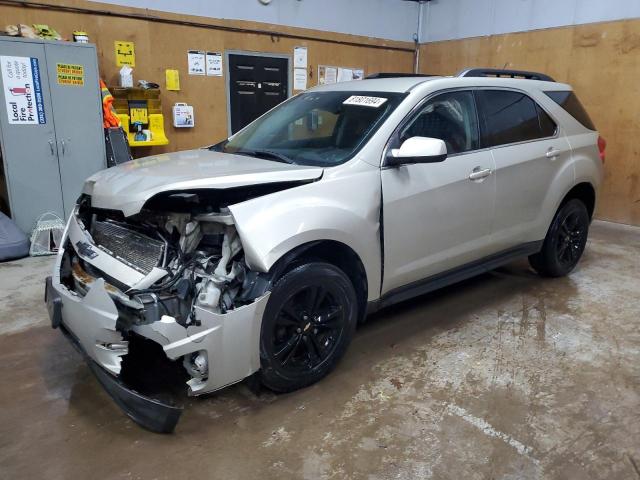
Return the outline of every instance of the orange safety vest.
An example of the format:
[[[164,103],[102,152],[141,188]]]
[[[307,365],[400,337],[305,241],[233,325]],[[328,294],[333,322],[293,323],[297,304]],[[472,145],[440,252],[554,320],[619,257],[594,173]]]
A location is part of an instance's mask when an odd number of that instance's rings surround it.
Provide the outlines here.
[[[113,107],[113,103],[114,99],[103,80],[100,78],[100,84],[103,108],[103,124],[104,128],[119,127],[122,125]]]

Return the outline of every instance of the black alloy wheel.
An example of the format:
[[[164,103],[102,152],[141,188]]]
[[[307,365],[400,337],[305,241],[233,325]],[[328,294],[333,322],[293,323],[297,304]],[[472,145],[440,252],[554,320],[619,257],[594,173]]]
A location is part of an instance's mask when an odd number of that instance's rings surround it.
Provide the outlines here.
[[[307,286],[291,296],[283,306],[275,322],[272,337],[273,341],[274,355],[279,361],[282,367],[294,371],[302,369],[314,369],[328,358],[336,347],[338,341],[344,330],[344,307],[323,286],[314,285]]]
[[[344,353],[354,333],[357,316],[357,300],[352,284],[343,272],[333,265],[319,262],[303,264],[285,274],[274,286],[266,308],[261,331],[261,380],[264,385],[276,391],[286,392],[301,388],[317,381],[329,373]]]
[[[554,218],[546,236],[540,252],[529,257],[530,264],[541,275],[553,277],[558,277],[566,275],[574,269],[581,257],[586,246],[590,221],[589,214],[583,202],[578,199],[571,199],[560,207]]]
[[[571,211],[564,219],[561,224],[556,241],[556,255],[560,264],[565,268],[573,268],[582,254],[586,244],[588,227],[586,229],[581,220],[581,216],[579,211]]]

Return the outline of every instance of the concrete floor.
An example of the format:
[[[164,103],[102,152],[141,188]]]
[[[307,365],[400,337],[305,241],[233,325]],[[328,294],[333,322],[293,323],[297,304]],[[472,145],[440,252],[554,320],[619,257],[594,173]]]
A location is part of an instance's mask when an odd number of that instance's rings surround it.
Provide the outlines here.
[[[203,399],[191,399],[174,435],[154,435],[133,424],[113,404],[67,341],[48,327],[42,300],[42,281],[52,259],[29,259],[0,266],[0,478],[172,479],[177,478],[299,478],[572,479],[639,479],[640,473],[640,229],[595,222],[584,260],[569,278],[552,280],[536,277],[523,261],[448,289],[381,312],[360,328],[348,353],[335,372],[316,386],[287,395],[253,394],[242,384]]]

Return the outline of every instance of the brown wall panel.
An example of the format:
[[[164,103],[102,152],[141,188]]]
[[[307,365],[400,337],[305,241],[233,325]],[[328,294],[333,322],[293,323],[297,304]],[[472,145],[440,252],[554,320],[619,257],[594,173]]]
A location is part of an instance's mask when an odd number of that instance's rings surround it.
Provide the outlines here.
[[[640,226],[640,81],[640,19],[620,21],[431,43],[421,45],[421,71],[449,75],[467,67],[487,67],[523,69],[548,73],[557,80],[571,84],[587,109],[599,130],[608,143],[604,185],[600,192],[599,203],[596,214],[598,218]]]
[[[173,21],[179,20],[207,24],[201,27],[180,25],[155,20],[123,18],[94,13],[80,13],[0,4],[1,29],[7,24],[23,23],[27,24],[44,23],[54,28],[66,38],[70,38],[73,30],[87,31],[91,42],[97,45],[101,76],[108,85],[117,85],[119,68],[115,63],[114,40],[135,41],[136,64],[134,71],[134,83],[141,78],[161,85],[165,130],[171,143],[167,147],[134,148],[135,156],[193,148],[214,143],[227,137],[226,86],[226,70],[224,77],[191,76],[187,74],[187,51],[192,49],[214,51],[238,50],[292,55],[294,46],[308,46],[309,86],[317,85],[317,64],[364,68],[366,74],[379,71],[411,72],[413,67],[412,44],[334,33],[248,22],[219,20],[120,7],[79,0],[59,0],[57,5],[90,9],[105,9],[122,14],[148,15]],[[194,129],[177,129],[172,126],[171,109],[175,102],[185,102],[194,106],[196,125]],[[181,89],[178,93],[165,91],[165,72],[167,68],[179,69]],[[224,27],[251,28],[273,32],[272,34],[241,33],[216,29],[216,25]],[[310,37],[314,39],[287,38],[286,34]],[[350,43],[345,45],[335,41]]]

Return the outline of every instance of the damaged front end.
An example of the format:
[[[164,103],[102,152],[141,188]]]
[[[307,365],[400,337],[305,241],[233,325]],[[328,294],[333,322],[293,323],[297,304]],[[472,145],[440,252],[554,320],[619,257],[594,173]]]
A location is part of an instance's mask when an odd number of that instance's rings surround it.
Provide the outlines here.
[[[133,420],[154,431],[171,432],[178,421],[181,409],[160,399],[153,388],[150,395],[128,381],[133,370],[148,378],[153,362],[147,352],[165,352],[154,374],[163,380],[177,369],[187,382],[189,395],[198,395],[214,391],[242,380],[260,368],[259,342],[262,317],[269,295],[264,274],[250,270],[245,263],[243,248],[227,204],[210,192],[167,192],[151,198],[138,214],[125,218],[121,212],[91,207],[91,197],[83,196],[69,220],[53,277],[47,281],[46,298],[54,328],[60,327],[85,356],[97,377],[118,404]]]

